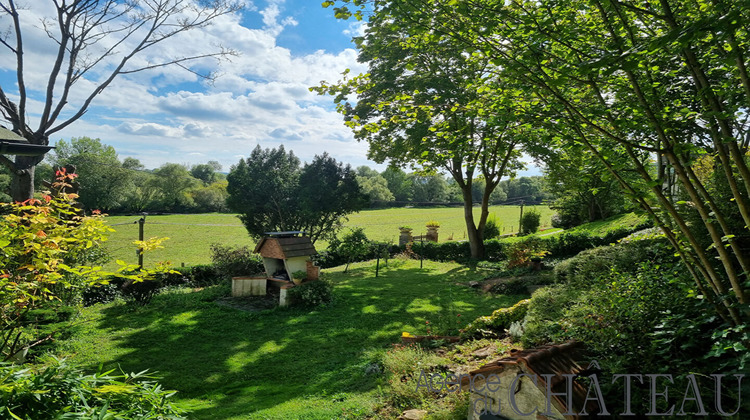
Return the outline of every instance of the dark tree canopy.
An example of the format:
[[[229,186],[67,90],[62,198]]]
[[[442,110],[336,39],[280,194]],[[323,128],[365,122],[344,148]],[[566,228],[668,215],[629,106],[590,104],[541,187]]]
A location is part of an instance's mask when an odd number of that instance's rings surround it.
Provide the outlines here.
[[[287,153],[283,146],[276,149],[263,149],[258,145],[248,157],[232,167],[227,177],[228,207],[237,213],[251,236],[258,239],[265,232],[299,230],[305,231],[313,241],[334,236],[346,215],[364,209],[369,199],[360,190],[354,170],[337,162],[325,153],[321,156],[316,156],[312,162],[301,167],[299,159],[291,151]]]

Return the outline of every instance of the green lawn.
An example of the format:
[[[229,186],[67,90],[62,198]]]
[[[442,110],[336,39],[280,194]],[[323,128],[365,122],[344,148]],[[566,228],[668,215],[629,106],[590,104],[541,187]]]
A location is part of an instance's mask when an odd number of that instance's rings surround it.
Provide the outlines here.
[[[617,229],[626,228],[631,229],[649,219],[646,213],[640,212],[638,213],[632,212],[613,216],[605,220],[586,223],[568,230],[570,232],[584,231],[596,236],[605,236],[609,231]]]
[[[387,386],[380,375],[366,373],[366,367],[379,360],[391,345],[398,341],[402,331],[424,335],[427,321],[434,325],[443,322],[470,321],[499,307],[510,306],[525,296],[488,296],[458,284],[483,278],[487,272],[450,263],[425,262],[425,268],[420,270],[418,261],[393,260],[375,279],[373,262],[354,264],[346,274],[341,267],[324,271],[324,276],[335,283],[336,300],[331,306],[313,311],[278,308],[257,314],[217,305],[214,300],[228,288],[215,287],[196,292],[176,291],[157,296],[147,307],[136,307],[122,303],[99,305],[84,309],[79,330],[60,349],[79,363],[93,369],[101,363],[106,367],[120,366],[125,371],[157,370],[165,387],[178,390],[179,402],[192,410],[191,419],[310,419],[357,418],[372,413],[381,397],[381,388]]]
[[[146,255],[146,264],[167,260],[176,265],[184,264],[189,265],[210,263],[210,243],[220,243],[226,245],[254,245],[238,218],[233,214],[211,214],[147,216],[144,232],[146,238],[157,236],[171,238],[164,243],[165,248],[153,251]],[[426,222],[434,220],[442,224],[439,233],[441,242],[448,240],[465,240],[466,231],[462,208],[394,208],[388,209],[367,210],[350,216],[346,227],[363,227],[368,237],[375,240],[398,242],[398,226],[411,226],[415,235],[424,234]],[[133,263],[137,260],[132,241],[138,239],[138,216],[111,216],[106,218],[116,231],[112,233],[106,247],[113,257]],[[501,226],[501,233],[516,232],[521,209],[517,206],[491,206],[490,213],[495,215]],[[542,228],[549,226],[551,217],[554,211],[545,206],[524,206],[525,210],[534,207],[542,213]],[[324,249],[327,243],[316,243],[317,249]],[[474,208],[475,214],[479,215],[479,208]]]

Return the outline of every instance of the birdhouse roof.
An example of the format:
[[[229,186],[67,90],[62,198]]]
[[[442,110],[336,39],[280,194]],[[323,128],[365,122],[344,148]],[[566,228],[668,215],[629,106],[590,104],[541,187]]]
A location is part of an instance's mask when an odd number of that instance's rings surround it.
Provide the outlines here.
[[[295,257],[316,255],[317,253],[309,237],[305,236],[298,237],[264,237],[256,246],[254,252],[259,254],[264,257],[285,259]]]

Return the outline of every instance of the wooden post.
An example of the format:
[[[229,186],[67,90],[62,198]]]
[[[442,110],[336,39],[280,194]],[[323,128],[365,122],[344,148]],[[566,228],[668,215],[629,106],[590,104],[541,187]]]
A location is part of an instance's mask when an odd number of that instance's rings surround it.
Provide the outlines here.
[[[420,240],[420,269],[424,268],[423,267],[423,254],[424,248],[423,250],[424,244],[424,235],[421,235]]]
[[[524,202],[522,199],[520,207],[519,230],[519,234],[520,236],[523,232],[522,231],[522,224],[523,212]]]
[[[146,216],[144,215],[138,220],[139,228],[139,241],[143,242],[144,238],[144,228]],[[137,250],[138,256],[138,261],[139,269],[143,269],[143,248],[141,247]]]

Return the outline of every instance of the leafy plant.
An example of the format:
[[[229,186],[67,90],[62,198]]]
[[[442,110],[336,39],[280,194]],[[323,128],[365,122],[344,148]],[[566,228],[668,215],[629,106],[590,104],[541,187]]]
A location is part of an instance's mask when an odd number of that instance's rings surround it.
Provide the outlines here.
[[[534,209],[530,209],[523,214],[521,221],[522,233],[527,234],[536,233],[540,225],[541,213]]]
[[[529,265],[533,259],[542,258],[550,253],[545,247],[546,244],[542,241],[536,238],[531,238],[533,239],[512,243],[506,252],[507,256],[507,268],[525,267]]]
[[[34,324],[25,321],[27,312],[44,307],[50,302],[59,301],[64,297],[68,302],[81,295],[87,286],[107,283],[114,277],[136,282],[153,279],[156,274],[170,270],[164,265],[152,270],[142,270],[137,266],[118,261],[120,268],[115,272],[104,271],[101,266],[82,265],[89,259],[92,250],[101,244],[111,230],[104,222],[102,215],[96,212],[90,216],[83,216],[75,201],[77,195],[69,192],[77,175],[60,169],[52,186],[53,192],[45,192],[40,199],[33,199],[5,205],[6,214],[0,221],[0,317],[3,327],[0,337],[0,355],[6,361],[21,351],[45,342],[51,335],[40,337],[34,334]]]
[[[223,277],[229,277],[256,274],[264,272],[264,267],[261,257],[255,254],[246,246],[231,247],[215,243],[210,245],[211,257],[215,270]]]
[[[16,419],[86,418],[87,419],[182,419],[182,410],[171,403],[170,399],[176,392],[163,389],[156,381],[156,377],[144,371],[137,373],[116,373],[112,370],[104,372],[100,370],[94,374],[84,374],[63,360],[53,358],[46,365],[30,368],[9,364],[0,364],[0,411]]]
[[[347,260],[346,266],[344,271],[347,271],[350,263],[357,260],[364,255],[369,255],[371,248],[371,244],[364,232],[363,228],[358,227],[349,230],[349,232],[345,233],[335,249],[338,252],[344,256]]]
[[[487,218],[486,223],[484,227],[484,236],[483,236],[485,240],[492,239],[496,238],[500,236],[500,226],[494,213]]]
[[[321,279],[319,280],[306,282],[289,289],[288,292],[293,301],[301,306],[312,307],[329,304],[333,301],[333,284],[325,279]]]

